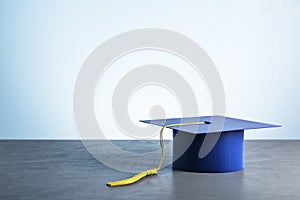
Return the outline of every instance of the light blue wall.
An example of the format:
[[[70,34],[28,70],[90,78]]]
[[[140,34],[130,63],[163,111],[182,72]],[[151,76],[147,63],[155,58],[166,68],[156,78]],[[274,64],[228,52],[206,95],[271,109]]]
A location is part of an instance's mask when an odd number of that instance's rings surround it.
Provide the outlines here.
[[[75,80],[82,64],[92,50],[104,41],[117,34],[134,29],[151,27],[168,29],[183,33],[201,45],[208,53],[216,64],[224,83],[227,101],[227,115],[232,116],[282,124],[283,128],[269,131],[262,135],[256,132],[247,137],[251,139],[300,139],[300,134],[298,128],[298,117],[300,97],[299,87],[300,81],[300,1],[292,0],[246,1],[113,1],[46,1],[30,0],[24,1],[0,0],[0,139],[49,139],[77,138],[72,109],[72,96]]]

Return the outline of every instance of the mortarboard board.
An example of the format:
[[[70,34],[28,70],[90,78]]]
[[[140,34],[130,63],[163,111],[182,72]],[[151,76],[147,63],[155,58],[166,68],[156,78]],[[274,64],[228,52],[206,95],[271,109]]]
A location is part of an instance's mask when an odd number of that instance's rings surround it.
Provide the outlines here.
[[[244,137],[244,130],[253,129],[279,127],[279,125],[270,124],[227,117],[221,116],[205,116],[203,117],[175,118],[150,120],[141,120],[141,122],[161,126],[160,137],[161,141],[162,155],[158,167],[153,169],[147,170],[136,175],[128,179],[107,183],[108,186],[118,186],[130,184],[135,182],[146,176],[156,174],[161,168],[164,157],[163,132],[165,128],[173,129],[173,158],[172,169],[195,172],[216,173],[230,172],[243,169]],[[206,147],[206,153],[201,155],[200,147]],[[210,138],[210,140],[206,140],[206,138]]]
[[[251,129],[278,127],[281,126],[276,125],[227,117],[219,116],[205,116],[203,117],[178,118],[151,120],[141,120],[141,122],[162,126],[171,125],[167,127],[173,129],[173,159],[172,168],[178,170],[197,172],[208,172],[212,173],[229,172],[235,171],[243,169],[244,130]],[[214,144],[207,144],[214,147],[203,157],[199,156],[200,149],[204,142],[205,137],[211,135],[213,139],[206,141]],[[192,124],[195,122],[205,122],[202,124]],[[182,126],[183,125],[176,126],[176,124],[187,124]],[[181,135],[180,137],[176,137],[177,133]],[[186,147],[183,151],[181,150]]]

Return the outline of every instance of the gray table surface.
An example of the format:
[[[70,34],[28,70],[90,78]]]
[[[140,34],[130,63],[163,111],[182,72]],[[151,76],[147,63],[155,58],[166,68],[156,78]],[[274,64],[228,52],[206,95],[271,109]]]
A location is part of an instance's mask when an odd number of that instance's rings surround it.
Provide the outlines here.
[[[81,141],[28,141],[0,141],[0,199],[6,200],[13,199],[118,199],[252,199],[300,199],[300,141],[245,141],[245,170],[229,173],[221,173],[211,174],[176,171],[171,169],[171,165],[167,165],[157,176],[152,176],[132,185],[114,188],[107,187],[105,182],[127,178],[133,174],[122,172],[106,166],[92,156],[87,150]],[[113,141],[116,145],[127,151],[137,152],[158,149],[158,141]],[[135,160],[114,156],[114,150],[100,148],[105,159],[113,161],[124,168],[137,165]],[[159,157],[151,156],[144,159],[148,166],[139,165],[145,169],[156,167]],[[171,154],[167,153],[166,160],[170,160]]]

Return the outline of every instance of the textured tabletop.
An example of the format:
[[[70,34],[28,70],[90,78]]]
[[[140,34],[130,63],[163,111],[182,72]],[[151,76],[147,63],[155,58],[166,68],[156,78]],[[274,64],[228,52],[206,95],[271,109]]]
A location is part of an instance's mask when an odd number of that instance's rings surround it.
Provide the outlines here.
[[[300,199],[300,141],[245,141],[245,166],[244,170],[230,173],[216,174],[192,173],[172,170],[169,164],[158,175],[150,177],[133,185],[114,188],[110,188],[105,185],[105,182],[126,178],[133,174],[118,171],[110,168],[101,163],[90,154],[80,141],[0,141],[0,200],[15,199],[103,199],[229,199]],[[124,149],[133,152],[159,150],[158,141],[115,141],[114,143]],[[107,159],[128,167],[135,164],[129,159],[114,157],[114,150],[106,149],[103,154]],[[155,167],[159,158],[155,156],[145,158],[145,169]],[[167,153],[166,160],[170,160],[171,154]]]

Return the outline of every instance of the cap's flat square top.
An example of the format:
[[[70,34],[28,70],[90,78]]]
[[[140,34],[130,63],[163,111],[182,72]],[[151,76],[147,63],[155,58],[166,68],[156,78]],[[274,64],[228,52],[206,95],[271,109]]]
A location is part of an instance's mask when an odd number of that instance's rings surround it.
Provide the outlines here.
[[[239,119],[221,116],[205,116],[201,117],[178,118],[163,119],[149,120],[139,120],[145,123],[152,124],[160,126],[164,126],[172,124],[177,124],[197,122],[205,122],[208,124],[193,125],[175,126],[167,127],[176,130],[187,132],[194,134],[202,134],[218,132],[223,132],[239,130],[253,129],[266,128],[276,127],[280,127],[280,125],[269,124],[265,123],[258,122]]]

